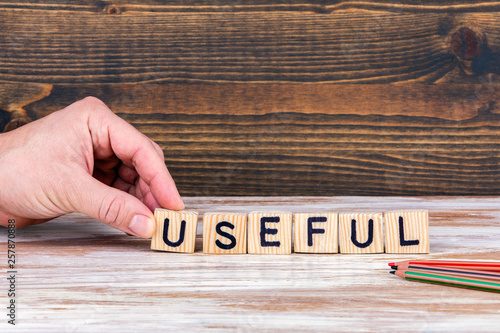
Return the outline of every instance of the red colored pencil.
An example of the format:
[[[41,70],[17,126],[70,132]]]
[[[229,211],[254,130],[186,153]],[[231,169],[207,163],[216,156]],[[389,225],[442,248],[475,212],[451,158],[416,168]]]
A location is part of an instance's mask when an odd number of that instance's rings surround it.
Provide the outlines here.
[[[437,266],[454,268],[474,270],[493,271],[500,271],[500,262],[496,262],[488,261],[490,262],[478,261],[465,261],[443,260],[409,260],[405,261],[389,263],[389,266],[394,267],[392,266],[404,268],[410,265],[414,265]]]
[[[401,270],[389,272],[398,276],[408,280],[414,281],[431,283],[457,287],[470,288],[479,290],[496,292],[500,292],[500,282],[497,281],[467,278],[462,277],[452,276],[441,274],[432,274],[409,270],[405,271]]]

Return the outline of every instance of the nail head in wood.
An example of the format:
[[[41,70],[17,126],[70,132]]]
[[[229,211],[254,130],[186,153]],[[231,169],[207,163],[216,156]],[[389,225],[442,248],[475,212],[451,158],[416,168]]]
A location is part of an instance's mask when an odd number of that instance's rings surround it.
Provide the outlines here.
[[[111,4],[107,6],[106,6],[104,10],[106,14],[113,15],[117,15],[121,14],[121,9],[117,5]]]
[[[450,45],[452,53],[462,60],[471,60],[477,58],[482,53],[483,43],[483,38],[482,34],[468,27],[461,27],[452,34],[451,39]]]

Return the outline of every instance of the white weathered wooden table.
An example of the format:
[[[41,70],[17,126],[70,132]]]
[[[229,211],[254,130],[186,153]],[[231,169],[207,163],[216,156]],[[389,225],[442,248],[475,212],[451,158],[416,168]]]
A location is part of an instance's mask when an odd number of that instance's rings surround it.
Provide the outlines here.
[[[196,254],[179,254],[150,251],[150,241],[129,236],[82,215],[72,214],[44,224],[18,230],[16,237],[17,267],[16,303],[18,307],[15,328],[7,324],[7,279],[2,277],[0,332],[85,332],[198,331],[203,330],[248,332],[261,331],[364,331],[368,332],[385,331],[424,332],[450,331],[459,332],[482,331],[498,331],[500,323],[500,294],[410,282],[388,274],[387,262],[412,258],[436,258],[500,260],[500,197],[473,198],[469,197],[336,197],[330,198],[318,197],[185,198],[186,208],[200,212],[217,211],[288,210],[292,212],[321,211],[380,211],[409,208],[429,209],[430,215],[430,239],[431,253],[427,255],[389,255],[295,254],[282,256],[248,255],[217,256],[202,254],[201,225]],[[2,260],[3,274],[7,277],[7,229],[1,228],[0,234],[4,255]]]

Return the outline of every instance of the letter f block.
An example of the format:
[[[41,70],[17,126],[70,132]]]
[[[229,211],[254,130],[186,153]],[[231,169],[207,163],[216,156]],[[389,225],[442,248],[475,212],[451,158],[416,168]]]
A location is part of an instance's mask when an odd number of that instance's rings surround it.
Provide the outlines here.
[[[193,253],[195,249],[195,245],[198,220],[198,212],[182,211],[172,211],[170,210],[157,208],[154,213],[156,224],[156,232],[152,238],[151,249],[156,250],[172,252],[178,252]]]
[[[294,251],[300,253],[338,253],[338,213],[296,213],[294,217]]]

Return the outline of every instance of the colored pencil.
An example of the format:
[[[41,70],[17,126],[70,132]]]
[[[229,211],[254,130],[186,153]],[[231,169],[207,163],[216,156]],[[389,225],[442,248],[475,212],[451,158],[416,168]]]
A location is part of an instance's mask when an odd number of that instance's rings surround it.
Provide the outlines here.
[[[413,265],[406,265],[402,266],[391,266],[395,269],[404,271],[406,270],[426,272],[430,274],[442,274],[449,275],[483,279],[496,280],[500,281],[500,272],[489,271],[473,270],[443,267],[439,266]]]
[[[410,271],[398,270],[396,271],[391,271],[390,273],[405,279],[413,281],[424,282],[458,287],[469,288],[486,291],[500,292],[500,282],[496,282],[491,280],[486,280],[469,278],[453,276],[441,274],[431,274],[422,272],[414,271]]]
[[[405,261],[388,263],[390,267],[406,267],[409,265],[417,265],[436,266],[465,269],[475,270],[492,271],[496,271],[500,272],[500,262],[469,261],[440,260],[409,260]]]

